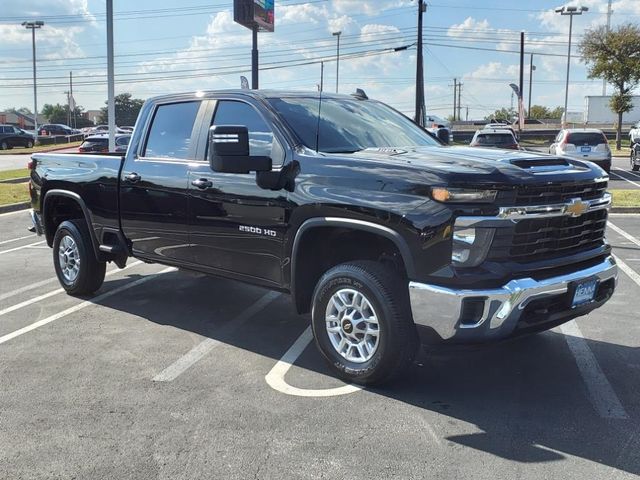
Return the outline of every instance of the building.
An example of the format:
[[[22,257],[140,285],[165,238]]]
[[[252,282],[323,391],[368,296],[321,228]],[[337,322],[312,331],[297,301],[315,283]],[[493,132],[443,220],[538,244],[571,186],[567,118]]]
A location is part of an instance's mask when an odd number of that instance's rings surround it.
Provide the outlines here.
[[[86,110],[83,114],[84,118],[85,118],[90,121],[96,126],[99,122],[100,124],[99,119],[102,113],[101,110]]]
[[[26,115],[21,113],[15,112],[0,112],[0,124],[7,124],[16,126],[22,129],[30,130],[34,129],[33,119],[33,115]],[[38,124],[40,125],[46,123],[47,121],[40,113],[38,116]]]

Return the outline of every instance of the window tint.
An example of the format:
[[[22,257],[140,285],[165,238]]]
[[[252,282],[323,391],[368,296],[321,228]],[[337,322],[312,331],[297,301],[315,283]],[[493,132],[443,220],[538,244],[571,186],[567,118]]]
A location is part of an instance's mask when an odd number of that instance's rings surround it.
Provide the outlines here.
[[[581,132],[579,133],[570,133],[567,139],[567,143],[577,145],[586,145],[595,146],[601,144],[607,143],[607,142],[602,133],[595,133]]]
[[[120,146],[127,145],[129,144],[130,138],[129,136],[124,136],[126,137],[120,137],[116,140],[116,144]]]
[[[158,107],[154,116],[148,136],[144,156],[151,157],[169,158],[188,159],[193,126],[201,102],[186,102],[181,103],[162,105]]]
[[[212,125],[228,125],[247,126],[249,134],[250,156],[272,156],[273,138],[273,133],[266,123],[256,110],[248,104],[236,101],[220,101],[217,106]]]
[[[479,134],[476,139],[476,143],[482,145],[494,145],[515,144],[516,142],[512,135],[504,133],[506,134]]]

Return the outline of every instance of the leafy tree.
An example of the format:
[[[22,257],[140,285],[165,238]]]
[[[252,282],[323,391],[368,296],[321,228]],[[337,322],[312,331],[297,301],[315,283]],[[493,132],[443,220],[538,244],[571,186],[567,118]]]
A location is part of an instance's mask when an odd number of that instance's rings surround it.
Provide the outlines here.
[[[539,105],[533,105],[528,113],[528,118],[535,119],[542,119],[551,118],[549,108]]]
[[[564,108],[561,106],[559,106],[549,112],[549,117],[547,118],[554,119],[561,119],[564,112]]]
[[[512,109],[502,108],[497,110],[492,114],[485,117],[485,120],[489,122],[498,121],[506,121],[510,123],[512,122],[515,116],[515,111]]]
[[[139,112],[145,100],[132,98],[131,93],[123,93],[115,96],[115,115],[116,125],[124,126],[129,125],[131,126],[135,124]],[[108,110],[106,106],[101,109],[101,114],[99,119],[100,123],[108,123]]]
[[[615,87],[610,103],[611,110],[618,114],[616,141],[616,147],[619,151],[621,146],[623,114],[630,111],[633,107],[631,100],[631,91],[640,83],[640,26],[629,23],[619,26],[609,31],[603,26],[587,30],[580,45],[580,52],[586,64],[589,78],[602,78]]]
[[[74,123],[75,128],[82,128],[88,126],[92,126],[94,123],[82,116],[84,110],[82,106],[76,106],[71,116],[71,122],[69,115],[69,105],[54,104],[56,105],[49,104],[45,104],[42,108],[41,114],[46,118],[49,123],[69,124]],[[73,114],[75,114],[75,123],[74,120]]]
[[[27,115],[27,116],[32,115],[32,111],[28,108],[26,107],[22,107],[18,108],[12,107],[13,108],[8,108],[6,111],[10,113],[16,113],[20,114]]]

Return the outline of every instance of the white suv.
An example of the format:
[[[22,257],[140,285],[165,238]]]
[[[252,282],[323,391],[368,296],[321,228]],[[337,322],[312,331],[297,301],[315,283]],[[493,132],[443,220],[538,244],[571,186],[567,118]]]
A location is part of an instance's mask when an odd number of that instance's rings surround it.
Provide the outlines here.
[[[594,162],[608,173],[611,167],[611,151],[609,147],[608,142],[603,132],[597,129],[588,129],[564,129],[559,132],[556,138],[549,148],[549,154],[555,155]]]

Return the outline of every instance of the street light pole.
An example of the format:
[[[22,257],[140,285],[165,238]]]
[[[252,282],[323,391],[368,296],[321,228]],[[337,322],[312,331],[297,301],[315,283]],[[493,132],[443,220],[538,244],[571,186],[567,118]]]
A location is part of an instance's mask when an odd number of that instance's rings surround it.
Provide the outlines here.
[[[40,28],[44,25],[44,21],[26,21],[21,24],[28,29],[31,29],[32,35],[32,48],[33,70],[33,79],[34,101],[34,119],[33,117],[34,125],[34,143],[37,143],[38,133],[37,114],[38,116],[37,95],[36,68],[36,51],[35,30]]]
[[[114,65],[114,52],[113,29],[113,0],[107,0],[106,4],[107,26],[107,92],[108,96],[107,105],[108,110],[107,114],[108,120],[108,143],[110,152],[115,151],[115,131],[116,127],[115,110]]]
[[[339,85],[339,71],[340,49],[340,39],[342,32],[340,31],[336,31],[338,32],[333,32],[332,35],[337,37],[337,43],[336,64],[336,93],[338,93]]]
[[[569,80],[570,70],[571,50],[572,26],[574,15],[582,15],[582,13],[588,11],[588,7],[580,6],[563,6],[555,9],[555,12],[563,15],[568,15],[570,18],[568,47],[567,70],[566,77],[565,96],[564,109],[564,123],[568,122],[567,121],[568,96],[569,90]]]

